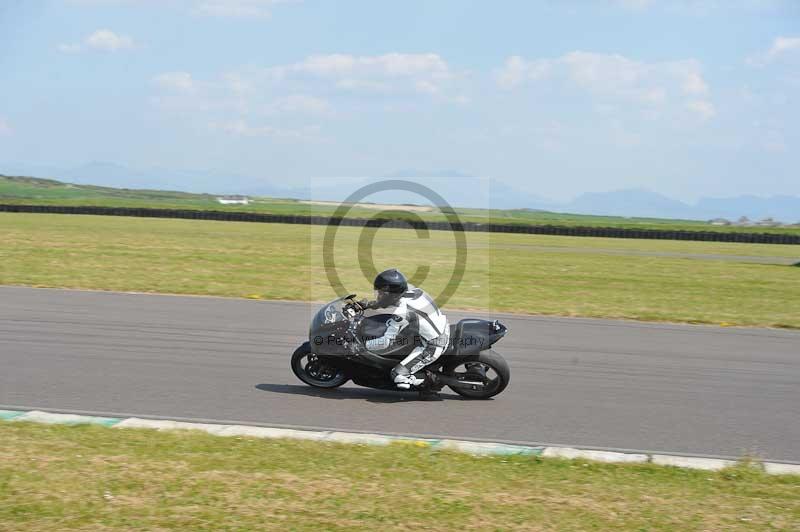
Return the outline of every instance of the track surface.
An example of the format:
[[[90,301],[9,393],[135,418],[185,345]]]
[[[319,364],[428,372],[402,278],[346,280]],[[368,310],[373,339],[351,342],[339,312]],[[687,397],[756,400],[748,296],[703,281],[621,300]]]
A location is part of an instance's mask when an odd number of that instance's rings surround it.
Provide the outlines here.
[[[417,402],[411,394],[368,390],[349,386],[324,394],[298,383],[288,367],[290,353],[304,338],[314,304],[107,293],[0,287],[0,405],[6,407],[43,408],[179,418],[198,418],[253,423],[604,448],[620,448],[703,455],[745,456],[800,462],[800,334],[788,331],[649,324],[601,320],[500,316],[511,332],[497,347],[507,357],[513,371],[509,389],[492,401],[466,401],[447,393],[441,402]]]

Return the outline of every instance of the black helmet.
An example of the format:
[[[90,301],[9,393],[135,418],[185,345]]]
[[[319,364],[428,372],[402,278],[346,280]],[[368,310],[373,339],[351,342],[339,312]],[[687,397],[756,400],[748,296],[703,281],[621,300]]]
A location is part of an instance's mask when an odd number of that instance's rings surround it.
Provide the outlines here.
[[[376,299],[379,306],[385,307],[396,303],[408,289],[408,283],[405,276],[396,269],[389,269],[378,274],[374,282],[373,286],[376,292]]]

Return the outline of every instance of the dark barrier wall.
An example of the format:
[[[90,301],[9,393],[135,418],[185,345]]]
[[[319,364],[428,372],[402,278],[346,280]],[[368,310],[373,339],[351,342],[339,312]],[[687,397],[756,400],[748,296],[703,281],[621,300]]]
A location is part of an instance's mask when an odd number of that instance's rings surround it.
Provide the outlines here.
[[[452,226],[447,222],[428,222],[410,221],[349,218],[331,218],[320,216],[284,215],[238,212],[142,208],[129,208],[86,206],[16,205],[0,205],[0,212],[76,214],[91,215],[194,219],[206,220],[317,225],[369,226],[395,228],[424,227],[433,230],[452,230],[486,232],[617,238],[682,240],[775,244],[791,244],[800,245],[800,235],[765,233],[664,230],[623,228],[542,225],[484,224],[466,222]]]

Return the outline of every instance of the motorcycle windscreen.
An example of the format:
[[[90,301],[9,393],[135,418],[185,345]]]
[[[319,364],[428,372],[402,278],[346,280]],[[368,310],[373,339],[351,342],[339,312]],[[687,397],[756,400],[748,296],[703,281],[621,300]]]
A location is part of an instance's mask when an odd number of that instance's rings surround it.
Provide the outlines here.
[[[332,330],[338,329],[337,325],[348,320],[343,313],[343,308],[346,301],[342,298],[330,302],[322,306],[313,317],[309,330],[310,336],[324,334]]]

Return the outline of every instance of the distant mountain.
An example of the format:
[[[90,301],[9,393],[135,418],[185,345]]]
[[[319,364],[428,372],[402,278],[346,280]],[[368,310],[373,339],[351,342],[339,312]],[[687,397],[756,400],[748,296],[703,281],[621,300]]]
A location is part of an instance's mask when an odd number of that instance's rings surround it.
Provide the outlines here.
[[[498,180],[491,180],[489,187],[489,201],[488,206],[493,209],[519,209],[542,210],[552,210],[558,206],[558,203],[547,198],[521,191]]]
[[[496,179],[479,178],[457,170],[428,170],[408,169],[393,172],[382,177],[368,178],[310,180],[298,186],[276,185],[271,179],[217,172],[156,168],[137,169],[114,163],[97,161],[74,167],[62,168],[51,165],[16,163],[0,163],[0,174],[44,177],[75,183],[121,188],[141,188],[159,190],[177,190],[196,193],[257,195],[263,196],[334,201],[342,201],[361,186],[389,179],[402,179],[426,185],[435,191],[454,207],[541,210],[566,213],[637,217],[706,220],[720,217],[735,220],[742,216],[757,220],[769,217],[788,223],[800,222],[800,197],[784,196],[761,197],[750,195],[722,198],[703,197],[694,204],[688,204],[649,190],[639,188],[585,193],[568,202],[555,202],[519,189]],[[375,203],[408,204],[429,204],[425,199],[412,192],[392,191],[376,194],[366,199]]]
[[[108,162],[95,161],[77,167],[64,169],[57,177],[78,184],[90,184],[118,188],[154,188],[158,187],[170,189],[176,189],[176,183],[168,176],[159,176],[149,175],[145,172],[133,170],[125,166]]]
[[[669,218],[696,220],[708,220],[716,218],[726,218],[733,221],[742,216],[746,216],[754,221],[770,217],[782,222],[793,223],[800,221],[800,197],[783,196],[760,197],[751,195],[723,198],[702,197],[694,204],[688,204],[645,189],[627,189],[608,192],[583,194],[570,202],[556,206],[553,210],[578,214],[615,215],[617,216]]]
[[[631,217],[650,217],[688,219],[705,219],[704,215],[700,214],[695,208],[682,202],[645,189],[627,189],[615,191],[582,194],[570,202],[557,208],[566,212],[582,214],[626,216]]]

